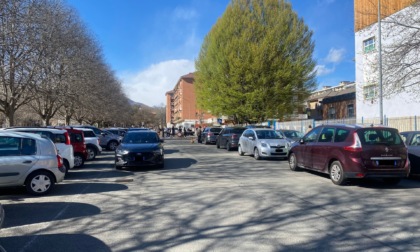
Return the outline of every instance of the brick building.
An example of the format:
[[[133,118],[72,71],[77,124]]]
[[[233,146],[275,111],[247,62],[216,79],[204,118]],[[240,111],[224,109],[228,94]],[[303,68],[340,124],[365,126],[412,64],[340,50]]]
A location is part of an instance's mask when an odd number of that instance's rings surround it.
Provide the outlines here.
[[[213,120],[213,116],[207,113],[204,113],[198,110],[196,106],[196,99],[194,83],[194,73],[190,73],[180,77],[173,90],[166,92],[166,123],[167,127],[176,126],[196,127],[201,124],[207,124],[211,120]]]

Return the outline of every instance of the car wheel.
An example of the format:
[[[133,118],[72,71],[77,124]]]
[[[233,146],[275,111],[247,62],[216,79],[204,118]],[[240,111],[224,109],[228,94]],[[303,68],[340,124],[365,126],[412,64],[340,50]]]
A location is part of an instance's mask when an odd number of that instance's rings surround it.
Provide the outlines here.
[[[122,166],[115,165],[116,170],[122,170]]]
[[[298,165],[297,167],[297,162],[296,155],[293,153],[291,153],[289,157],[289,166],[290,170],[294,171],[298,171],[299,169]]]
[[[396,185],[400,183],[401,179],[399,178],[384,178],[382,179],[385,184],[390,185]]]
[[[260,160],[261,158],[259,154],[259,152],[258,148],[255,148],[254,151],[254,157],[256,160]]]
[[[87,151],[88,155],[87,160],[94,160],[96,156],[96,150],[92,147],[87,147]]]
[[[229,142],[226,142],[226,149],[227,151],[231,151],[231,148]]]
[[[110,141],[107,146],[107,149],[111,151],[115,151],[116,147],[117,149],[118,143],[119,142],[114,141]]]
[[[80,154],[75,154],[74,157],[74,163],[75,167],[79,168],[79,167],[83,166],[84,162],[83,156]]]
[[[32,173],[27,177],[27,179],[25,184],[27,192],[33,195],[44,195],[50,192],[51,190],[54,186],[54,177],[51,173],[44,171],[36,171]]]
[[[338,161],[333,161],[330,167],[330,177],[333,183],[337,185],[343,185],[347,182],[346,181],[343,169],[341,163]]]
[[[243,156],[244,155],[244,151],[243,153],[242,149],[240,145],[238,145],[238,152],[240,156]]]
[[[165,165],[163,160],[162,163],[158,165],[158,168],[162,169],[166,166]]]

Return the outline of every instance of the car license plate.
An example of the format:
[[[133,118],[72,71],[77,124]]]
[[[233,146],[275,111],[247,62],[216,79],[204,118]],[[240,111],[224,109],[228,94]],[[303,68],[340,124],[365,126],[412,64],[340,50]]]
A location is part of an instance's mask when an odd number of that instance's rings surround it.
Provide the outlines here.
[[[283,152],[283,149],[277,149],[274,151],[279,152]]]

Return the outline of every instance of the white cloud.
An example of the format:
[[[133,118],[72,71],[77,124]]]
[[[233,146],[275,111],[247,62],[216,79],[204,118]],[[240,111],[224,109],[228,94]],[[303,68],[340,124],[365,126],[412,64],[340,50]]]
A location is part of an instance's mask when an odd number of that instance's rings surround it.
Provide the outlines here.
[[[325,62],[337,63],[341,62],[343,60],[345,52],[345,49],[343,48],[338,49],[332,48],[331,48],[325,60],[327,61]]]
[[[173,89],[180,77],[194,71],[195,65],[193,61],[181,59],[183,60],[174,60],[166,61],[151,65],[146,69],[142,70],[137,73],[128,73],[120,74],[119,77],[125,92],[131,100],[145,104],[149,106],[157,106],[162,104],[166,105],[165,93]]]
[[[194,9],[189,9],[178,7],[177,6],[173,12],[173,15],[175,19],[187,20],[191,20],[197,17],[198,15],[197,11]]]
[[[327,75],[327,74],[331,73],[335,70],[334,66],[333,68],[328,68],[324,65],[317,65],[315,68],[315,69],[317,76]]]

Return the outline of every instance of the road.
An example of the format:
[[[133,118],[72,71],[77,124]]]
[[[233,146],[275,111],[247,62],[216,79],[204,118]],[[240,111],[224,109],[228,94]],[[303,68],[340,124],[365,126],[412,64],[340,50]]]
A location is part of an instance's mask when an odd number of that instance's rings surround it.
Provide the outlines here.
[[[208,145],[193,144],[182,140],[166,140],[165,145],[166,168],[122,171],[116,171],[113,167],[113,156],[111,152],[106,152],[83,168],[71,171],[64,183],[58,184],[50,195],[42,197],[27,196],[23,188],[0,189],[0,199],[6,211],[6,220],[0,234],[0,244],[8,251],[420,251],[420,197],[420,179],[407,179],[397,186],[389,187],[378,181],[353,182],[346,186],[334,186],[327,176],[306,172],[291,172],[286,161],[270,160],[255,160],[249,156],[240,157],[235,151],[231,152]]]

